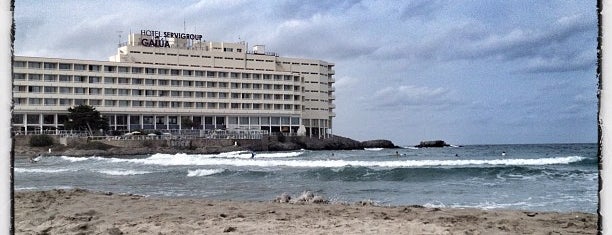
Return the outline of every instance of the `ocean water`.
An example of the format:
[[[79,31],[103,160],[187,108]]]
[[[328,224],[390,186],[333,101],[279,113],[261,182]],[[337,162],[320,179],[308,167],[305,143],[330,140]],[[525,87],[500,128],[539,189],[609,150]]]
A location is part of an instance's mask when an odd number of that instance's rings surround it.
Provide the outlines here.
[[[235,152],[211,155],[164,154],[124,157],[71,157],[61,156],[41,158],[38,163],[30,163],[24,158],[15,161],[15,190],[36,190],[82,188],[97,191],[140,194],[155,197],[178,197],[268,201],[285,192],[295,197],[307,190],[323,196],[333,202],[353,202],[367,200],[383,205],[421,205],[431,207],[470,207],[488,209],[509,209],[568,212],[573,211],[596,213],[598,206],[598,164],[596,144],[544,144],[540,145],[478,145],[458,147],[434,148],[371,149],[344,151],[322,151],[258,152],[254,158],[247,152]]]

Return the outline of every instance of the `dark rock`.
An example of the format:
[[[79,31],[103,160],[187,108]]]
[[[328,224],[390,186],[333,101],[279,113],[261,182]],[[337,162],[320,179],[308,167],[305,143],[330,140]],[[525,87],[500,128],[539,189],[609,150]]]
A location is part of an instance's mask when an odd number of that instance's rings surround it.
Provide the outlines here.
[[[444,141],[442,140],[434,140],[432,141],[421,141],[420,144],[415,146],[416,147],[442,147],[451,146]]]
[[[365,148],[398,148],[398,147],[394,145],[391,141],[387,140],[370,140],[366,141],[362,141],[361,143],[364,149]]]

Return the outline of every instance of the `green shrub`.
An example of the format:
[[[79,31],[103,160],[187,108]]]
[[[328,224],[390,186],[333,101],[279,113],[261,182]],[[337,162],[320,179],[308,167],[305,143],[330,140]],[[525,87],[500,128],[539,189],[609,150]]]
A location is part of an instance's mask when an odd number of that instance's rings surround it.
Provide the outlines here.
[[[53,139],[51,136],[44,134],[42,135],[35,135],[31,136],[29,143],[31,147],[43,147],[52,146],[54,143]]]

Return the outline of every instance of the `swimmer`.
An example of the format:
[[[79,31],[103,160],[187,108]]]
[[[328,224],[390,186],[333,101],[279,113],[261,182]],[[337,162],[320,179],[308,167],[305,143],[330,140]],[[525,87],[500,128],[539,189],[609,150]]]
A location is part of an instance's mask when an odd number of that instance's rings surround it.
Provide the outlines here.
[[[502,153],[502,156],[506,156],[506,152],[504,150]]]

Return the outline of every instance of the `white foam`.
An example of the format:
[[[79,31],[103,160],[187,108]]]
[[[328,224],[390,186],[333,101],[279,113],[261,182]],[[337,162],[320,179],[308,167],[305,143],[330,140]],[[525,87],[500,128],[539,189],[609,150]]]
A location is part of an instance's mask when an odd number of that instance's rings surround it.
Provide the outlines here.
[[[72,157],[64,156],[60,156],[61,159],[64,160],[72,162],[77,162],[84,161],[89,159],[89,157]]]
[[[216,174],[221,173],[225,171],[224,169],[198,169],[196,170],[188,170],[188,172],[187,176],[190,177],[203,176],[207,176]]]
[[[148,174],[152,172],[146,171],[128,170],[100,170],[96,172],[98,172],[103,174],[119,176],[136,175]]]
[[[50,169],[32,168],[16,168],[13,170],[17,173],[57,173],[69,171],[73,171],[74,170],[64,169]]]
[[[581,160],[585,157],[575,156],[549,158],[527,159],[502,159],[480,160],[425,160],[381,161],[360,161],[338,160],[301,160],[279,159],[263,159],[257,156],[253,159],[227,158],[212,158],[207,155],[194,155],[178,154],[174,155],[168,154],[156,154],[148,158],[142,159],[111,159],[111,161],[117,161],[151,165],[161,165],[165,166],[182,165],[221,165],[244,166],[272,167],[276,166],[297,167],[329,167],[333,168],[349,166],[364,167],[401,168],[416,167],[445,166],[473,166],[488,165],[492,166],[497,165],[512,166],[533,165],[567,164]]]
[[[380,151],[384,149],[385,148],[364,148],[364,150],[371,151]]]

